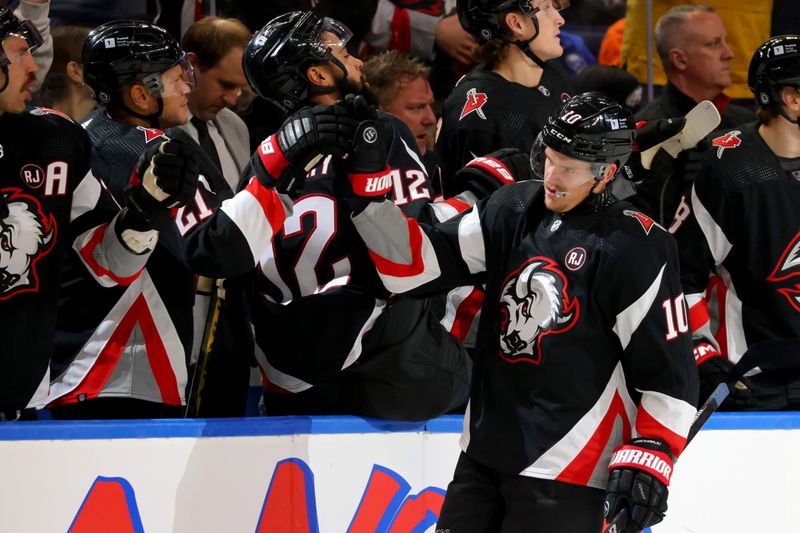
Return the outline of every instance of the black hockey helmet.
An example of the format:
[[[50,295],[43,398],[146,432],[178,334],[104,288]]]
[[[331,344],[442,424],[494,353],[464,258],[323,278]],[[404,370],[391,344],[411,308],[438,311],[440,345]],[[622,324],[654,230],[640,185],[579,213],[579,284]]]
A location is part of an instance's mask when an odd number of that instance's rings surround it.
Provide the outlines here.
[[[787,86],[800,87],[800,35],[783,35],[769,39],[758,48],[751,59],[748,72],[748,86],[753,93],[759,105],[764,108],[771,107],[780,103],[779,93],[782,88]]]
[[[13,12],[5,7],[0,6],[0,67],[3,77],[0,87],[0,93],[7,87],[9,80],[7,66],[17,60],[17,58],[7,53],[3,43],[7,37],[14,35],[24,39],[27,44],[29,52],[33,52],[43,43],[43,39],[40,33],[30,20],[21,20],[15,16]]]
[[[503,40],[517,46],[529,57],[543,68],[544,62],[529,50],[528,46],[539,34],[538,20],[535,16],[539,9],[535,4],[535,0],[457,0],[457,13],[461,26],[480,43],[484,43],[494,38]],[[534,33],[532,37],[526,40],[513,41],[506,35],[505,14],[512,11],[519,11],[531,17],[534,23]],[[558,10],[564,9],[570,5],[570,0],[544,0],[551,3],[552,7]]]
[[[82,57],[85,81],[93,90],[95,99],[102,104],[107,104],[117,95],[124,86],[140,82],[152,93],[157,95],[163,92],[164,86],[161,74],[180,63],[184,71],[184,80],[193,88],[195,84],[193,70],[178,42],[165,30],[157,26],[146,22],[131,20],[120,20],[104,24],[91,31],[84,46]]]
[[[331,18],[322,18],[310,11],[295,11],[278,16],[266,24],[248,43],[243,58],[243,68],[249,84],[258,95],[274,103],[286,112],[290,112],[304,105],[313,89],[306,76],[306,69],[311,66],[331,62],[340,68],[347,78],[347,68],[333,56],[334,47],[344,47],[352,36],[352,32],[343,24]],[[324,34],[332,34],[338,42],[334,43]]]
[[[533,14],[533,0],[457,0],[457,13],[461,27],[480,42],[485,42],[493,38],[497,38],[503,35],[505,26],[503,16],[510,11],[520,11],[529,15]]]
[[[544,178],[544,148],[548,147],[566,156],[592,163],[595,176],[608,164],[615,163],[618,172],[627,161],[633,149],[635,130],[632,113],[600,92],[588,92],[573,97],[566,102],[557,112],[550,116],[538,136],[531,152],[531,166],[535,175],[540,178]]]

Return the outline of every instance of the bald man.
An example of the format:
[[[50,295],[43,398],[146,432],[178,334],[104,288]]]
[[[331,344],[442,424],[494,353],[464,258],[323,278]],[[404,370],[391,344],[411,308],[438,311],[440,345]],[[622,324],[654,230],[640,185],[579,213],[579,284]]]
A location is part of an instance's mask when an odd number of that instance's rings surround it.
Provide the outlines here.
[[[657,22],[655,30],[656,49],[664,67],[668,82],[661,96],[654,100],[635,116],[637,120],[653,121],[659,119],[685,115],[698,103],[704,100],[712,100],[723,119],[717,128],[728,128],[756,120],[754,111],[730,103],[730,98],[722,92],[732,84],[730,63],[734,55],[727,42],[727,32],[722,20],[713,7],[701,4],[675,6],[667,11]],[[664,226],[669,226],[679,203],[680,198],[687,186],[683,174],[673,171],[680,164],[663,152],[654,160],[650,174],[638,185],[634,203]]]

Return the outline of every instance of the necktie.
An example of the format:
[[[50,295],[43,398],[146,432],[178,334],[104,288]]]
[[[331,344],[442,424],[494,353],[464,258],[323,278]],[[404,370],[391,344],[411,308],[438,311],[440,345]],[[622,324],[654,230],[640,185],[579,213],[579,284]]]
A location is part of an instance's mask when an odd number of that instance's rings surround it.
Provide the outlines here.
[[[203,121],[198,118],[193,116],[190,121],[196,129],[198,134],[198,142],[201,147],[206,153],[215,165],[217,169],[221,171],[221,165],[217,151],[214,143],[210,136],[206,122]]]

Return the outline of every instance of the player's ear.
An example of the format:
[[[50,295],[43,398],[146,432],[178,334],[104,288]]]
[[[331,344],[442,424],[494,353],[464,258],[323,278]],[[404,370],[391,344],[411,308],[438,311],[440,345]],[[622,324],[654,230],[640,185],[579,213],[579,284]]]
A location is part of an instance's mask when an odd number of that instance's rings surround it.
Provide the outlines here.
[[[127,96],[135,110],[146,110],[149,108],[152,97],[147,89],[141,84],[136,83],[123,90],[123,97],[127,95]]]
[[[333,78],[327,70],[321,65],[315,65],[308,68],[306,72],[306,77],[311,84],[321,87],[326,87],[331,85]]]
[[[800,112],[800,89],[788,86],[781,89],[780,93],[780,97],[782,105],[790,110],[797,112]]]
[[[511,35],[518,39],[522,39],[525,29],[523,17],[527,18],[527,16],[517,12],[512,11],[505,14],[504,19],[507,28]]]
[[[602,176],[598,182],[593,186],[592,191],[597,194],[603,191],[605,188],[614,178],[619,167],[614,163],[606,165],[603,171]]]

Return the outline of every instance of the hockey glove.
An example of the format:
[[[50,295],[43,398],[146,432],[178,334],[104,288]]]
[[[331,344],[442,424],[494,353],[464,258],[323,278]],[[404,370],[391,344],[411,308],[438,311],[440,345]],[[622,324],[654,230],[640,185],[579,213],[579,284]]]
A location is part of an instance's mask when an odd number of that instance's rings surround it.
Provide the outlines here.
[[[354,135],[360,121],[359,116],[368,116],[366,100],[350,96],[334,105],[323,105],[301,109],[287,119],[277,132],[262,142],[258,151],[261,166],[264,172],[257,172],[256,176],[266,186],[275,188],[278,192],[290,194],[299,188],[303,182],[307,173],[326,155],[343,157],[352,152]]]
[[[698,407],[702,406],[705,401],[714,391],[720,383],[728,383],[731,377],[734,366],[727,358],[718,354],[711,357],[706,358],[700,361],[697,367],[699,378],[699,390]]]
[[[279,150],[288,162],[309,171],[325,154],[340,157],[352,152],[354,135],[360,121],[356,115],[361,110],[352,106],[353,98],[330,105],[321,105],[310,108],[303,108],[288,118],[276,133]]]
[[[607,522],[612,522],[619,513],[626,513],[628,518],[619,533],[635,533],[662,521],[667,510],[668,487],[673,468],[673,459],[668,446],[658,439],[636,438],[614,450],[609,467],[610,473],[607,486],[604,507],[604,514]]]
[[[443,196],[450,199],[464,191],[470,191],[479,199],[486,197],[499,188],[505,185],[529,179],[531,171],[528,154],[514,148],[504,148],[495,151],[483,157],[479,157],[472,160],[455,174],[454,178],[444,185]]]
[[[371,201],[382,201],[393,186],[393,179],[387,163],[387,150],[376,121],[372,120],[365,120],[359,126],[354,139],[354,148],[349,160],[348,177],[353,193],[356,197]]]
[[[707,141],[702,141],[697,144],[696,148],[682,152],[677,159],[676,170],[680,178],[687,186],[694,182],[696,177],[704,166],[707,158],[705,151],[711,146]]]
[[[183,141],[171,140],[147,147],[139,158],[125,192],[126,203],[131,215],[140,220],[146,221],[149,228],[132,223],[132,229],[163,229],[169,223],[171,209],[182,205],[193,197],[196,191],[199,174],[199,168],[188,147]]]

